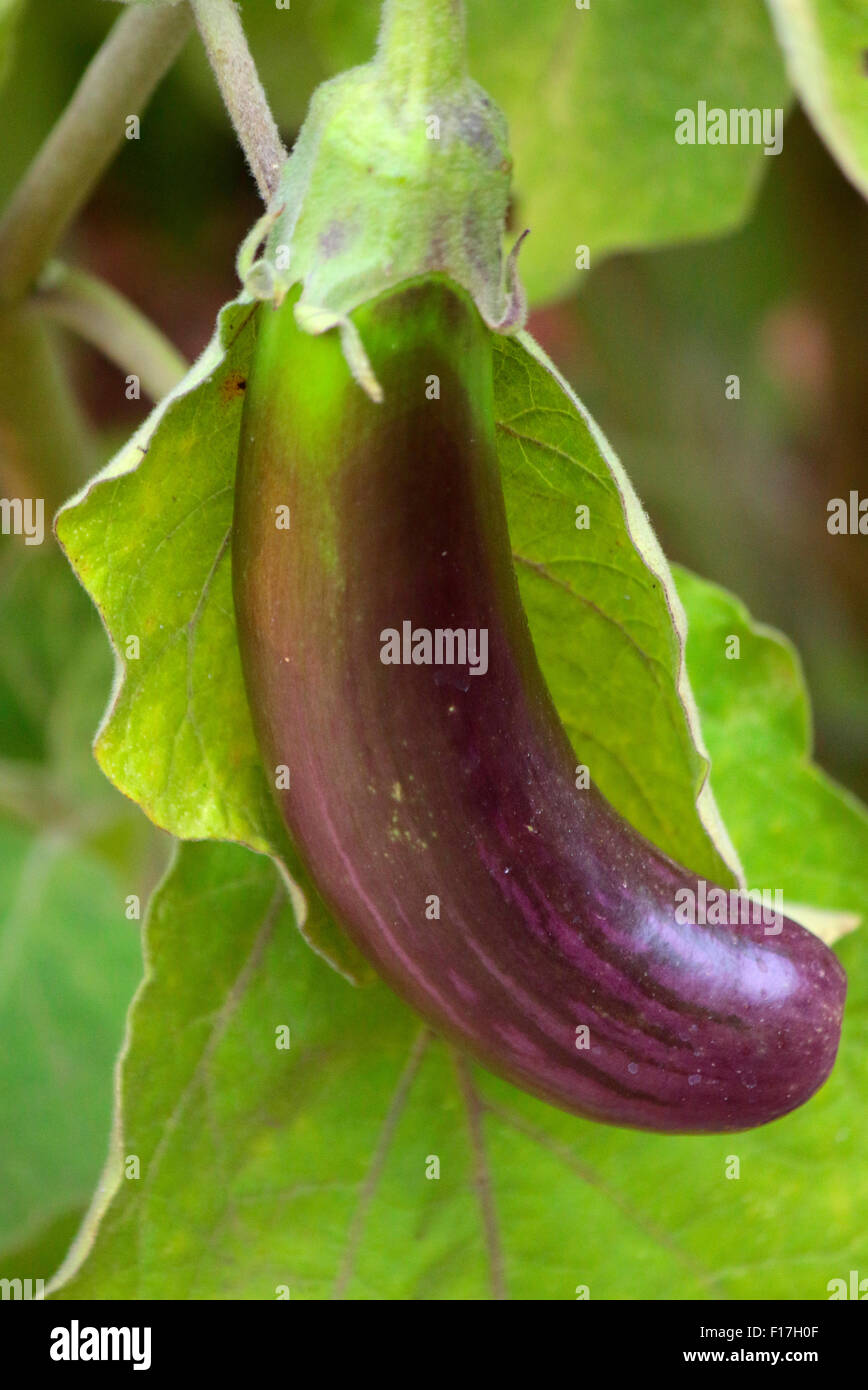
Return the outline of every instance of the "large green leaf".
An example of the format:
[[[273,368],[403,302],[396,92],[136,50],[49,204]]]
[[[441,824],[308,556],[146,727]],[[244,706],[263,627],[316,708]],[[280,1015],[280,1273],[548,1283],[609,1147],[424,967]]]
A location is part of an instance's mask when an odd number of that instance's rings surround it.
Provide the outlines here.
[[[674,142],[676,112],[705,100],[709,108],[786,108],[790,97],[765,8],[754,0],[691,0],[611,0],[582,11],[556,0],[528,5],[522,0],[488,0],[484,6],[470,2],[472,71],[507,112],[515,161],[516,223],[532,230],[522,254],[524,271],[533,300],[551,299],[576,285],[575,250],[580,243],[589,246],[593,265],[609,251],[718,234],[738,224],[746,214],[767,161],[758,145],[686,146]]]
[[[785,54],[789,75],[816,127],[847,176],[868,197],[868,114],[866,58],[868,51],[868,7],[859,0],[767,0]]]
[[[467,6],[471,72],[508,116],[515,164],[515,228],[530,226],[532,234],[521,254],[522,271],[533,302],[553,298],[579,283],[575,246],[589,245],[593,264],[611,250],[717,234],[737,224],[745,215],[766,161],[758,145],[680,147],[674,140],[676,111],[704,99],[708,106],[774,108],[788,105],[788,87],[763,0],[653,0],[608,0],[581,10],[568,0],[470,0]],[[380,6],[330,0],[277,11],[272,0],[248,0],[243,12],[252,47],[279,120],[290,130],[298,129],[314,85],[346,67],[367,60],[373,52]]]
[[[864,1061],[868,1037],[864,936],[860,932],[842,944],[852,983],[842,1051],[832,1079],[808,1107],[770,1126],[741,1136],[673,1138],[609,1129],[559,1113],[464,1063],[427,1033],[383,985],[355,989],[308,950],[295,932],[279,880],[265,860],[230,845],[184,845],[173,871],[154,902],[147,929],[148,976],[134,1006],[122,1071],[118,1129],[102,1201],[90,1215],[59,1296],[73,1298],[290,1298],[466,1299],[496,1297],[572,1300],[583,1284],[594,1298],[826,1298],[828,1281],[864,1265],[868,1256],[862,1215],[868,1195],[868,1130],[861,1121],[868,1083]],[[289,1050],[276,1046],[283,1027],[291,1029]]]

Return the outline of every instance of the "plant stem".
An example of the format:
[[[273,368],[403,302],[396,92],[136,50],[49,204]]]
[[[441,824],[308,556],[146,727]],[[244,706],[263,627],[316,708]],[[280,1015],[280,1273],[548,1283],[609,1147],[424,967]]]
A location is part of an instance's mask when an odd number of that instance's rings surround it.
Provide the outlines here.
[[[0,298],[10,303],[24,296],[98,181],[124,137],[126,116],[140,113],[154,89],[179,52],[190,27],[190,18],[187,6],[147,8],[135,4],[119,18],[85,72],[71,100],[32,163],[0,220]]]
[[[436,97],[443,88],[455,88],[466,74],[465,17],[464,0],[384,0],[378,51],[378,58],[389,81],[404,102],[421,104]]]
[[[122,370],[136,373],[146,393],[156,402],[174,388],[186,372],[189,364],[159,329],[124,296],[106,283],[80,269],[68,267],[58,262],[50,262],[38,282],[32,302],[34,307],[93,345]]]
[[[277,188],[280,170],[287,156],[249,50],[237,8],[233,0],[190,0],[192,10],[225,104],[263,201],[268,205]]]

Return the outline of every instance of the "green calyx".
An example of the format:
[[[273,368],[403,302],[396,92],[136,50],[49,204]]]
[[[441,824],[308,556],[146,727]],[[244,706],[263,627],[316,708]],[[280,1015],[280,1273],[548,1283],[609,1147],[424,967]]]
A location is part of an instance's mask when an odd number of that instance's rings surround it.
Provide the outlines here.
[[[503,241],[511,168],[505,118],[466,71],[463,0],[387,0],[375,59],[324,83],[316,93],[271,207],[247,239],[239,256],[239,271],[250,294],[279,303],[293,285],[303,284],[294,312],[300,326],[313,334],[339,326],[351,371],[374,399],[379,399],[378,387],[349,314],[363,303],[411,278],[443,272],[470,294],[486,324],[505,333],[521,327],[526,307],[515,271],[515,250],[504,262]],[[264,239],[264,256],[253,259]]]

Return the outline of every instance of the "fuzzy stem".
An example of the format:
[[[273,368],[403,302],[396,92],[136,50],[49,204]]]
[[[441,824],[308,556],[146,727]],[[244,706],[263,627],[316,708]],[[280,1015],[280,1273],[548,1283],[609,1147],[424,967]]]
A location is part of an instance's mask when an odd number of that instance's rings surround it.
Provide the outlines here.
[[[99,279],[79,269],[53,262],[48,265],[39,282],[32,302],[35,307],[94,346],[123,371],[136,373],[146,393],[156,402],[169,393],[186,373],[189,364],[153,323],[119,292]]]
[[[180,50],[191,24],[187,6],[148,8],[136,5],[121,15],[84,74],[72,98],[13,195],[0,222],[0,298],[10,303],[24,296],[90,194],[124,138],[126,116],[139,113]]]
[[[277,188],[280,169],[288,157],[282,142],[249,50],[237,8],[233,0],[190,0],[192,10],[225,104],[263,201],[268,204]]]
[[[377,57],[389,83],[406,103],[420,105],[435,98],[444,89],[457,86],[467,74],[464,0],[384,0]]]

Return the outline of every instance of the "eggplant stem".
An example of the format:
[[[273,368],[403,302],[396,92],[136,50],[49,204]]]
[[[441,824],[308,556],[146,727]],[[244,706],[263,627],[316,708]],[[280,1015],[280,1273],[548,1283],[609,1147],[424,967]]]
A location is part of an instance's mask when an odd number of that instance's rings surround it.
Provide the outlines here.
[[[225,105],[263,201],[268,204],[276,191],[281,170],[288,157],[249,49],[235,0],[190,0],[192,11]]]
[[[463,0],[384,0],[378,47],[378,61],[398,100],[414,105],[434,100],[442,90],[456,87],[467,75],[465,32],[465,13]]]

